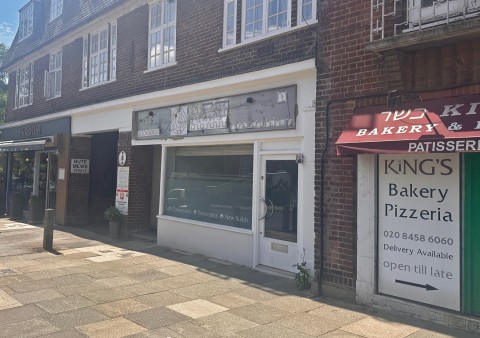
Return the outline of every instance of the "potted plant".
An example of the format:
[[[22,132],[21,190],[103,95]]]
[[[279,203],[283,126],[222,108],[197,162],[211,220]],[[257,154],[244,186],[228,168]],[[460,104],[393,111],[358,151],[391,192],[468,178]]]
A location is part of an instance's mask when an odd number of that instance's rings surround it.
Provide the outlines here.
[[[43,217],[44,213],[44,202],[42,198],[38,196],[34,195],[33,194],[30,198],[29,203],[29,219],[30,223],[37,223],[42,222]]]
[[[116,239],[120,238],[120,223],[123,215],[121,213],[116,207],[112,206],[111,205],[104,213],[105,218],[109,221],[109,223],[110,237]]]

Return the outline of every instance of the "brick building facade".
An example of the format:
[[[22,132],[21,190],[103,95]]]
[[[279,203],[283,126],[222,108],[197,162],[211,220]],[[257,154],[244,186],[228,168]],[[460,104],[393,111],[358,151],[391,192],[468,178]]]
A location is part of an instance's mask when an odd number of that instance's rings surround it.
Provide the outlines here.
[[[475,117],[479,91],[478,30],[478,7],[474,2],[452,1],[439,2],[419,1],[324,1],[319,3],[319,41],[317,86],[315,206],[316,238],[315,263],[323,291],[353,299],[358,302],[468,329],[479,332],[479,318],[467,316],[479,313],[478,296],[471,286],[478,282],[478,255],[472,247],[472,236],[478,240],[478,222],[472,219],[473,212],[470,205],[475,203],[477,187],[470,175],[477,170],[475,140],[479,137],[474,131],[469,134],[473,139],[471,148],[462,146],[465,141],[462,128],[472,130]],[[447,205],[440,199],[434,202],[415,194],[400,196],[396,190],[402,183],[404,187],[447,186],[454,201]],[[429,183],[429,177],[416,181],[423,173],[415,165],[452,160],[456,180],[440,176]],[[417,217],[413,212],[424,212],[431,207],[440,212],[447,210],[453,218]],[[423,256],[423,248],[451,253],[450,259]],[[432,272],[437,268],[452,272],[448,279],[442,278]],[[408,203],[412,216],[407,220],[400,210]],[[391,168],[406,164],[402,171],[392,170],[403,175],[393,178]],[[354,126],[366,116],[363,127]],[[423,267],[433,270],[424,273]]]
[[[282,0],[276,7],[266,1],[252,3],[239,0],[174,1],[164,0],[54,1],[60,11],[52,11],[53,1],[29,1],[20,11],[20,29],[1,67],[9,73],[9,96],[6,123],[2,130],[27,127],[42,132],[28,137],[1,138],[5,142],[25,145],[7,153],[14,168],[21,167],[25,156],[35,156],[30,147],[34,143],[36,153],[45,153],[67,159],[45,174],[54,178],[47,186],[52,191],[55,182],[64,189],[57,193],[57,223],[69,225],[104,227],[103,211],[114,203],[125,215],[121,227],[123,235],[156,227],[159,244],[229,260],[250,266],[265,266],[288,270],[303,257],[313,269],[313,192],[314,145],[315,55],[317,40],[316,2],[300,0]],[[43,194],[44,185],[29,166],[20,177],[17,170],[7,179],[10,194],[20,189],[27,198],[31,193]],[[44,123],[62,118],[70,118],[68,150],[59,149],[52,141],[60,130],[44,130]],[[35,167],[47,169],[48,163],[35,163]],[[38,191],[31,191],[31,185],[43,187]]]

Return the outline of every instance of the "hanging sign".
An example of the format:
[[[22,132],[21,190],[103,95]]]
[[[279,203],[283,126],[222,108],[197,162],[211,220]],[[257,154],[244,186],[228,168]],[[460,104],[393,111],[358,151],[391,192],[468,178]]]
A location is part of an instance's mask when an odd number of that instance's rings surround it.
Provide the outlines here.
[[[379,194],[378,205],[379,217],[378,250],[379,292],[385,294],[399,297],[454,310],[460,310],[460,284],[461,280],[460,267],[460,170],[458,154],[436,154],[418,155],[379,155]]]
[[[117,181],[116,194],[115,207],[120,210],[123,215],[128,215],[128,205],[129,183],[129,167],[117,167]]]

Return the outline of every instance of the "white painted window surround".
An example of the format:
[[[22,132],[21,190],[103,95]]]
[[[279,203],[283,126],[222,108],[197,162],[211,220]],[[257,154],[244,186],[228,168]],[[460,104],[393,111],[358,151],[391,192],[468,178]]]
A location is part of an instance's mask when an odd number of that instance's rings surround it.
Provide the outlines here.
[[[237,23],[238,11],[237,0],[224,0],[224,16],[223,39],[223,47],[226,48],[267,38],[293,29],[291,20],[292,10],[292,0],[242,0],[241,24]],[[297,14],[297,23],[295,27],[306,25],[316,22],[316,1],[312,0],[299,0],[295,3]],[[240,31],[240,42],[237,42],[236,36],[238,31]]]
[[[112,22],[83,37],[82,81],[82,88],[85,88],[105,83],[116,79],[117,40],[117,22]]]
[[[19,41],[21,41],[30,36],[33,32],[33,21],[34,17],[33,16],[34,4],[32,1],[31,3],[20,11],[19,20],[19,29],[18,33]]]
[[[148,69],[150,70],[164,67],[175,63],[176,53],[176,32],[177,0],[160,0],[149,5],[149,46]]]
[[[58,17],[62,14],[63,8],[63,0],[51,0],[50,5],[50,21]]]
[[[49,70],[45,71],[44,92],[46,98],[49,99],[55,98],[61,96],[62,74],[62,50],[56,52],[50,53]]]
[[[20,68],[16,71],[15,98],[15,108],[19,108],[33,104],[33,90],[34,68],[34,63],[30,63],[24,67]]]

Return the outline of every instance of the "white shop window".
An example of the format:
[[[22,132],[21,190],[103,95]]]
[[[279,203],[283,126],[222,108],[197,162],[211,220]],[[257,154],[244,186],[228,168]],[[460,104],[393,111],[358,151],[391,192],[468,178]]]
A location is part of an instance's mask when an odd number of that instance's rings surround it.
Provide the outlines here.
[[[18,33],[19,41],[21,41],[28,37],[32,34],[33,30],[33,15],[34,3],[32,2],[26,7],[20,11],[19,22],[19,31]]]
[[[150,5],[149,22],[149,50],[148,69],[154,69],[170,65],[175,63],[176,51],[176,14],[177,9],[175,0],[161,0]]]
[[[61,96],[62,74],[62,51],[58,51],[58,52],[50,54],[49,66],[49,70],[45,72],[45,79],[44,86],[45,84],[44,93],[46,98],[49,99]]]
[[[252,225],[253,151],[253,145],[231,145],[192,147],[182,147],[168,148],[167,153],[164,204],[164,215],[238,228],[251,229]]]
[[[24,67],[17,70],[16,75],[15,98],[15,108],[19,108],[33,104],[33,90],[34,64],[32,63]]]

